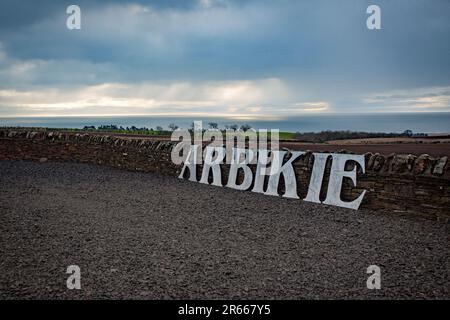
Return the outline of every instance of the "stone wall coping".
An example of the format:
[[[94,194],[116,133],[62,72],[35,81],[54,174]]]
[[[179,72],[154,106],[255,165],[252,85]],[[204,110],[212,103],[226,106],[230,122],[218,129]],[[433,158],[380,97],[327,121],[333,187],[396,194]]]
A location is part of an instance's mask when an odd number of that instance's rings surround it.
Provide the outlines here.
[[[427,154],[416,155],[408,154],[397,154],[393,153],[387,156],[376,153],[369,152],[364,154],[366,171],[368,173],[372,172],[382,174],[401,174],[419,176],[441,177],[450,170],[450,164],[447,156],[439,157],[433,157]],[[0,129],[0,139],[25,139],[40,140],[63,141],[73,141],[103,143],[118,146],[136,146],[134,147],[150,150],[171,150],[178,142],[149,139],[145,139],[140,137],[122,137],[100,134],[89,132],[84,133],[76,132],[52,131],[53,130],[41,131],[20,130],[6,129]],[[345,150],[341,150],[335,153],[351,154],[352,152]],[[306,157],[313,152],[309,150],[306,150]],[[290,153],[289,149],[282,148]]]

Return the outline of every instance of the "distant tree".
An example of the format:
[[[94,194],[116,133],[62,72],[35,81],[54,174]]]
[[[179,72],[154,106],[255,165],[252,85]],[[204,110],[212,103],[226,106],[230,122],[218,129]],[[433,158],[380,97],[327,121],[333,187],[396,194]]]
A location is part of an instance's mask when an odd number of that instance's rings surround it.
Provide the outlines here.
[[[161,126],[157,126],[156,129],[156,131],[163,131],[163,128]]]
[[[172,131],[174,131],[179,128],[178,126],[173,123],[172,123],[168,125],[168,128]]]
[[[118,129],[117,125],[112,125],[113,124],[109,125],[101,125],[97,128],[99,129],[97,130],[110,131],[118,130]]]
[[[252,126],[248,124],[245,124],[241,125],[240,129],[244,131],[246,131],[252,128]]]
[[[333,131],[327,130],[329,131],[313,132],[301,132],[303,133],[297,132],[294,138],[300,141],[311,142],[324,142],[332,140],[340,140],[355,139],[372,138],[395,137],[404,136],[404,134],[396,133],[375,133],[363,132],[341,131]]]
[[[216,129],[218,128],[218,124],[214,122],[209,122],[208,125],[210,129]]]
[[[403,132],[403,136],[404,135],[408,137],[412,137],[413,135],[413,131],[411,130],[406,130]]]
[[[230,125],[229,128],[229,129],[236,130],[238,129],[238,125],[236,124],[232,124],[234,125]]]

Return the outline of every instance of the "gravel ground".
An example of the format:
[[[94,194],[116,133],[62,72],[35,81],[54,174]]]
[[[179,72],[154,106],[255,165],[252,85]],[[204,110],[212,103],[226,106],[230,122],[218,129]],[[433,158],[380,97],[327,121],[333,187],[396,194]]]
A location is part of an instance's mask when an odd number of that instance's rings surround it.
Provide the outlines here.
[[[155,299],[186,298],[230,299],[391,298],[450,298],[450,276],[449,227],[447,223],[387,212],[356,211],[216,187],[145,173],[137,173],[84,164],[13,162],[0,162],[0,298],[42,298],[57,299],[114,298]],[[373,264],[380,266],[382,274],[381,290],[367,290],[366,285],[366,268]],[[66,268],[70,265],[80,265],[82,290],[66,289]]]

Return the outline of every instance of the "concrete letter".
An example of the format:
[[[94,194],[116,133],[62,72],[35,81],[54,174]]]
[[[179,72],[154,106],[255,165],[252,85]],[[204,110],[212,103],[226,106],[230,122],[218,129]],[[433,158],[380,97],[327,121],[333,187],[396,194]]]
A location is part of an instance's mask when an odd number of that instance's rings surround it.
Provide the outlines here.
[[[202,175],[200,183],[208,184],[208,179],[210,170],[212,169],[213,175],[213,181],[212,185],[218,186],[222,186],[221,171],[220,165],[223,161],[225,155],[225,151],[223,147],[212,147],[208,146],[206,149],[206,154],[203,167]],[[213,159],[213,155],[216,154],[214,161]]]
[[[320,198],[320,194],[323,178],[326,162],[330,154],[317,153],[313,153],[314,157],[314,161],[313,168],[311,176],[307,196],[303,199],[306,201],[318,203],[321,203]]]
[[[304,154],[306,152],[300,151],[292,152],[291,158],[283,165],[282,165],[284,157],[287,151],[280,151],[272,151],[273,155],[272,160],[270,176],[267,189],[265,193],[267,195],[278,195],[278,187],[280,176],[282,173],[284,178],[285,184],[285,192],[283,196],[284,197],[299,199],[297,192],[297,186],[295,173],[292,164],[299,156]]]
[[[187,156],[183,167],[179,176],[180,179],[183,179],[184,173],[186,168],[190,169],[189,170],[189,180],[197,182],[196,171],[196,161],[199,145],[192,145]]]
[[[239,190],[246,190],[250,187],[253,180],[253,175],[251,170],[247,165],[252,159],[254,155],[252,150],[248,149],[240,148],[233,148],[232,161],[230,165],[229,176],[228,180],[227,187]],[[244,181],[239,185],[236,184],[237,174],[239,168],[242,168],[244,172]],[[244,155],[244,158],[242,162],[240,161],[241,155]]]
[[[356,186],[356,167],[351,171],[345,171],[345,165],[347,161],[352,160],[358,163],[361,166],[363,174],[365,171],[365,161],[363,155],[339,154],[332,154],[332,164],[326,199],[323,203],[325,204],[332,205],[354,209],[358,209],[366,191],[364,190],[358,198],[352,201],[348,202],[342,201],[340,197],[343,179],[345,177],[350,178]]]

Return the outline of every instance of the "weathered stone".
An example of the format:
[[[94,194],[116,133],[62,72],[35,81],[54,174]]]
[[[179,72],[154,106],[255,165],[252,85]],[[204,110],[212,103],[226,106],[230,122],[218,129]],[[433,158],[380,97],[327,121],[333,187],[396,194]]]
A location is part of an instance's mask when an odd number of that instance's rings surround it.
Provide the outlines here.
[[[381,170],[379,171],[386,172],[392,172],[392,169],[391,169],[393,161],[396,156],[396,154],[394,153],[390,153],[385,159],[384,164]]]
[[[38,134],[38,132],[29,132],[26,134],[26,138],[31,139],[35,138]]]
[[[410,173],[413,167],[414,161],[416,157],[410,154],[408,155],[396,155],[393,159],[390,167],[390,171],[394,173]]]
[[[383,167],[385,162],[385,158],[379,154],[377,156],[376,154],[373,165],[372,170],[376,172],[380,171]]]
[[[433,173],[435,175],[443,175],[445,166],[447,162],[447,156],[443,156],[445,157],[440,158],[437,162],[434,168]]]
[[[368,152],[364,154],[365,163],[365,167],[367,171],[368,169],[369,162],[371,158],[374,155],[370,152]]]
[[[37,161],[77,161],[100,164],[124,169],[158,173],[167,175],[178,176],[180,172],[180,166],[174,165],[171,161],[171,151],[176,142],[112,137],[108,138],[94,133],[82,134],[55,132],[39,132],[35,134],[25,130],[21,131],[4,129],[0,131],[0,160],[18,160],[25,159]],[[344,180],[344,186],[342,190],[342,200],[349,201],[355,199],[363,190],[367,191],[361,208],[403,210],[422,213],[432,216],[445,216],[450,217],[450,167],[447,157],[435,159],[425,154],[417,158],[410,155],[397,155],[393,154],[387,157],[377,154],[364,153],[366,168],[366,174],[362,175],[358,174],[356,187],[348,179]],[[314,158],[310,150],[294,164],[297,176],[298,194],[300,198],[304,198],[307,193]],[[331,161],[327,161],[323,185],[327,185]],[[225,176],[229,169],[225,164],[222,168]],[[392,171],[383,171],[385,166]],[[382,174],[378,173],[383,169]]]
[[[368,162],[366,169],[369,170],[373,170],[375,159],[376,161],[377,156],[381,156],[380,155],[379,153],[374,153],[376,154],[372,154]]]
[[[418,174],[424,174],[428,171],[431,171],[431,167],[433,162],[431,158],[428,154],[423,154],[419,156],[414,163],[414,174],[420,175]]]

